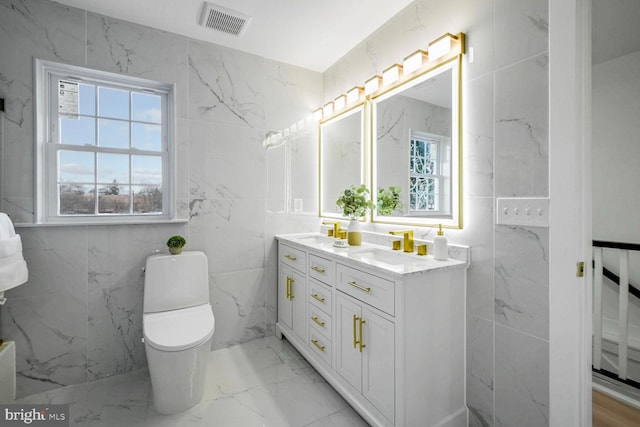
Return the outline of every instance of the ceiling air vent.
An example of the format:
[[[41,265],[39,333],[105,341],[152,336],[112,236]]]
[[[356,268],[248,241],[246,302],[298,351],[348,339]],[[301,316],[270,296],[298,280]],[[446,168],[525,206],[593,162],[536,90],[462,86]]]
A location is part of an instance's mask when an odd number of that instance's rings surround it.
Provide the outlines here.
[[[209,28],[229,34],[239,36],[244,32],[251,18],[250,17],[236,11],[225,8],[221,6],[205,2],[204,4],[200,21],[200,25]]]

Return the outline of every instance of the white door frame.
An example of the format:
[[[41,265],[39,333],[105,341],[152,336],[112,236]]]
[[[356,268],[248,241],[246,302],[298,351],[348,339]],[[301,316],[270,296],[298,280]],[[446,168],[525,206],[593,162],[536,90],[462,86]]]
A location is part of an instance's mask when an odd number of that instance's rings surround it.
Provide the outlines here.
[[[591,387],[591,325],[592,313],[591,290],[591,49],[591,0],[549,0],[549,81],[550,199],[549,262],[549,316],[550,326],[549,425],[553,427],[592,426]],[[585,273],[583,278],[576,277],[576,264],[579,260],[585,262]]]

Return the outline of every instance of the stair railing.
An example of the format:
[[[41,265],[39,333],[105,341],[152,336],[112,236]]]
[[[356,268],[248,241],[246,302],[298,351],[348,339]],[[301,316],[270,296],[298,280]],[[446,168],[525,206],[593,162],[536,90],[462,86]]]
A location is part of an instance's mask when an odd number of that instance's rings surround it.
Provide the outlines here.
[[[602,297],[604,276],[619,285],[618,338],[618,353],[617,374],[618,378],[624,381],[628,380],[627,375],[628,350],[629,346],[628,323],[629,293],[640,299],[640,290],[629,283],[629,251],[640,251],[640,244],[602,241],[593,240],[594,269],[594,294],[593,299],[594,303],[593,312],[594,323],[593,328],[593,369],[600,371],[603,358],[603,305]],[[605,248],[613,249],[618,252],[619,272],[619,277],[604,267],[603,262],[603,253]],[[606,360],[614,366],[617,365],[607,357]]]

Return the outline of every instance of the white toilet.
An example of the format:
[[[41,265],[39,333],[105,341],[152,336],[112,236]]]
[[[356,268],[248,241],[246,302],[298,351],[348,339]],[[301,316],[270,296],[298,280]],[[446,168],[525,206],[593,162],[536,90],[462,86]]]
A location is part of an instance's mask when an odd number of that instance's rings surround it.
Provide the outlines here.
[[[145,348],[152,385],[154,405],[158,413],[171,414],[183,411],[197,404],[203,398],[210,342],[214,332],[215,321],[209,301],[208,262],[205,253],[197,251],[186,251],[179,255],[154,255],[147,258],[145,275],[143,329]]]

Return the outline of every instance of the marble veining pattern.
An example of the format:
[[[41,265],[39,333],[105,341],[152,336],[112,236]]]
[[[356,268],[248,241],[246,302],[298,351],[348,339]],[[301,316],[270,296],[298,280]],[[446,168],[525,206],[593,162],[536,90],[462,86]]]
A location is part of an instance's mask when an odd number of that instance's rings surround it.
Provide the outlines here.
[[[549,270],[548,247],[548,229],[542,228],[536,228],[496,226],[496,261],[495,310],[496,322],[533,335],[547,340],[549,336],[548,307],[549,290],[548,285]]]
[[[228,49],[192,41],[190,45],[188,62],[189,68],[189,74],[190,118],[264,129],[265,114],[263,104],[265,59]]]
[[[138,370],[127,374],[33,395],[17,401],[18,404],[70,404],[71,426],[113,426],[134,425],[143,427],[176,426],[262,427],[266,426],[279,427],[355,427],[367,425],[286,340],[280,341],[274,336],[210,352],[204,398],[200,403],[185,412],[172,415],[159,415],[152,406],[153,399],[149,376],[146,369]]]
[[[469,427],[487,427],[493,425],[494,368],[493,363],[494,358],[493,345],[493,324],[489,321],[471,316],[467,320],[467,344],[468,354],[466,362],[467,370],[467,405],[469,409]]]
[[[549,425],[549,398],[548,394],[549,380],[549,360],[547,356],[549,349],[549,342],[521,333],[500,325],[495,326],[495,427],[536,427]]]
[[[548,175],[549,153],[548,128],[548,55],[542,54],[495,73],[495,82],[496,101],[495,114],[495,189],[497,197],[548,197]],[[527,84],[523,85],[524,80]]]
[[[2,338],[16,340],[18,365],[18,396],[23,396],[61,386],[93,380],[141,368],[146,364],[142,336],[143,277],[140,270],[147,256],[155,250],[165,251],[166,238],[177,233],[187,237],[187,250],[204,250],[209,258],[211,292],[219,331],[213,344],[218,348],[273,334],[275,322],[275,279],[267,309],[265,267],[266,154],[261,144],[267,129],[281,129],[295,122],[320,102],[321,74],[162,31],[43,0],[0,0],[0,94],[6,98],[6,111],[2,116],[1,211],[8,212],[16,223],[34,222],[34,141],[33,57],[135,76],[175,84],[175,96],[177,177],[176,194],[179,218],[191,218],[190,223],[141,226],[80,226],[20,228],[31,276],[28,283],[9,292],[1,327]]]

